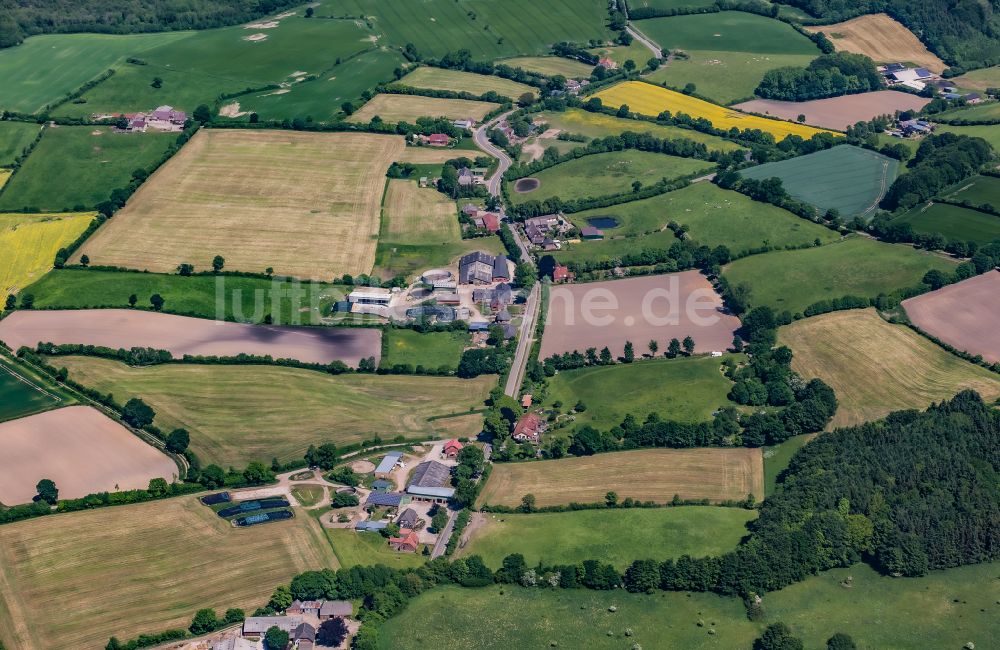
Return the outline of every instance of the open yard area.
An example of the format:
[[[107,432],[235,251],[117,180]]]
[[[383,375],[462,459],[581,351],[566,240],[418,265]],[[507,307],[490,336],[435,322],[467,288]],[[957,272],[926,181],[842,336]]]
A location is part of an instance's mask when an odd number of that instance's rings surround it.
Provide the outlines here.
[[[751,167],[740,172],[743,177],[761,180],[774,177],[780,178],[785,189],[792,197],[811,204],[823,213],[834,208],[847,220],[856,216],[868,217],[874,214],[881,200],[895,179],[899,168],[899,161],[868,150],[849,145],[840,146],[787,160]]]
[[[709,150],[730,151],[739,149],[740,145],[716,136],[677,126],[671,126],[595,113],[591,113],[578,108],[571,108],[564,111],[543,111],[534,116],[534,122],[547,123],[549,127],[566,132],[585,136],[589,138],[601,138],[611,135],[618,135],[627,131],[638,133],[648,133],[658,138],[685,138],[705,145]],[[543,141],[543,146],[548,144]]]
[[[512,100],[517,100],[522,94],[527,93],[538,96],[538,89],[532,86],[493,75],[483,75],[455,70],[422,66],[417,68],[399,80],[399,84],[415,88],[450,91],[468,92],[477,96],[492,91]]]
[[[105,126],[49,126],[28,158],[6,184],[0,194],[0,211],[80,211],[94,208],[99,203],[108,199],[114,189],[127,187],[135,169],[147,169],[159,162],[177,138],[177,133],[120,134]]]
[[[888,15],[883,13],[865,15],[839,23],[827,25],[805,27],[811,32],[822,32],[829,38],[837,50],[862,54],[872,59],[877,63],[891,63],[895,62],[910,63],[924,67],[933,72],[940,73],[946,68],[945,63],[930,51],[911,31]]]
[[[908,223],[916,233],[940,233],[949,241],[975,242],[981,245],[1000,239],[1000,217],[984,212],[955,205],[942,203],[930,203],[916,206],[899,217],[893,222]],[[1000,205],[1000,195],[992,200]]]
[[[157,412],[155,424],[166,431],[182,426],[191,432],[191,448],[207,463],[242,466],[253,459],[268,462],[273,456],[284,462],[300,458],[309,445],[331,441],[341,446],[376,437],[388,439],[401,435],[411,438],[436,436],[440,426],[448,431],[449,419],[429,421],[429,417],[468,412],[470,408],[480,408],[496,382],[495,376],[484,376],[471,380],[442,377],[419,377],[400,375],[347,374],[334,376],[309,370],[264,366],[194,365],[172,364],[136,369],[114,361],[85,357],[62,357],[53,361],[68,368],[71,379],[105,393],[112,392],[122,403],[133,396],[140,396]],[[467,422],[465,430],[451,435],[475,435],[483,423],[480,415],[478,423]]]
[[[842,131],[860,121],[868,121],[880,115],[894,115],[896,111],[920,111],[931,99],[893,90],[882,90],[872,92],[799,102],[761,99],[757,99],[737,104],[733,108],[748,112],[759,113],[790,121],[797,121],[799,115],[805,115],[805,124]]]
[[[741,325],[736,317],[723,313],[722,301],[706,278],[695,270],[679,273],[555,287],[551,289],[546,323],[539,358],[576,350],[583,352],[590,347],[600,348],[607,346],[616,358],[623,354],[625,342],[631,340],[639,353],[650,339],[659,340],[662,350],[671,338],[683,339],[688,335],[694,339],[698,353],[727,349],[732,341],[733,333]]]
[[[642,81],[626,81],[600,91],[594,95],[607,107],[618,108],[623,104],[627,104],[632,112],[654,117],[667,110],[672,114],[682,112],[694,118],[704,118],[710,121],[716,128],[728,130],[734,127],[740,129],[758,129],[772,134],[778,142],[792,134],[808,139],[818,133],[827,131],[808,126],[750,115]]]
[[[350,122],[367,123],[377,116],[387,123],[405,122],[414,123],[417,118],[424,117],[438,118],[443,117],[450,120],[471,119],[477,122],[499,105],[487,102],[457,99],[427,97],[415,95],[385,94],[378,94],[348,118]]]
[[[537,57],[516,57],[495,62],[548,76],[562,75],[568,79],[582,79],[589,78],[593,68],[577,60],[554,56],[541,56]]]
[[[524,514],[481,514],[485,523],[475,529],[460,555],[480,555],[490,568],[500,568],[504,557],[511,553],[522,553],[528,565],[547,564],[574,564],[598,557],[623,571],[635,558],[652,557],[660,560],[687,554],[693,557],[715,556],[732,550],[747,533],[746,523],[757,516],[752,510],[706,506],[682,506],[651,509],[620,509]],[[630,531],[628,535],[621,535],[622,530]]]
[[[226,269],[260,272],[271,266],[275,274],[317,279],[370,272],[374,261],[385,170],[403,147],[402,137],[352,133],[304,133],[264,130],[202,130],[140,188],[125,208],[91,237],[75,256],[88,255],[93,263],[169,272],[182,263],[192,263],[197,271],[210,268],[214,255],[225,257]]]
[[[711,173],[716,165],[708,161],[694,158],[686,158],[636,150],[625,150],[583,156],[545,169],[531,177],[539,182],[535,189],[523,192],[518,191],[516,182],[511,184],[509,194],[514,203],[558,197],[564,200],[629,192],[636,180],[644,186],[652,185],[663,179],[672,180],[683,176]]]
[[[90,406],[68,406],[0,424],[0,502],[9,505],[29,503],[36,492],[35,486],[40,479],[47,478],[55,481],[61,498],[77,498],[96,492],[146,488],[152,478],[161,477],[172,483],[180,472],[173,460],[134,435],[123,426]]]
[[[400,364],[428,368],[447,368],[453,371],[457,368],[463,351],[471,343],[469,334],[465,331],[453,331],[420,333],[410,329],[394,328],[386,331],[385,355],[381,361],[382,366],[389,367]]]
[[[121,309],[98,309],[94,310],[71,310],[17,311],[0,322],[0,339],[14,350],[23,345],[35,348],[39,342],[104,346],[112,348],[150,347],[171,352],[176,359],[185,355],[202,356],[233,356],[244,354],[294,359],[308,363],[328,364],[337,359],[355,367],[362,358],[379,357],[381,330],[368,328],[287,327],[226,322],[180,316],[149,311]]]
[[[139,633],[187,627],[197,609],[212,606],[220,615],[229,607],[241,607],[250,612],[265,602],[275,587],[303,571],[338,565],[317,521],[307,516],[239,531],[191,496],[168,500],[59,515],[5,525],[0,530],[0,637],[9,650],[44,650],[61,647],[97,650],[105,647],[109,637],[132,638]],[[39,617],[42,611],[58,612],[59,616]],[[73,607],[66,607],[67,594],[72,594]]]
[[[563,504],[603,502],[607,491],[616,491],[621,499],[628,497],[643,501],[668,502],[677,494],[683,499],[707,499],[711,501],[740,500],[752,493],[760,500],[763,496],[763,463],[760,449],[736,448],[706,448],[702,449],[647,449],[597,454],[593,456],[531,462],[497,464],[479,498],[479,504],[518,506],[524,494],[534,494],[538,506]]]
[[[25,148],[34,140],[42,127],[37,124],[23,122],[4,121],[0,123],[0,167],[12,165]]]
[[[71,243],[84,232],[93,219],[94,214],[61,214],[39,215],[0,214],[0,251],[3,251],[4,261],[0,268],[0,299],[6,299],[7,295],[18,293],[28,285],[36,281],[52,268],[56,252],[61,248]]]
[[[733,384],[721,371],[721,359],[709,357],[646,360],[628,365],[598,366],[562,371],[550,379],[547,406],[559,400],[563,410],[572,408],[581,400],[588,409],[576,415],[576,424],[592,424],[603,431],[619,425],[628,413],[643,421],[649,413],[657,413],[662,419],[689,422],[710,421],[714,412],[721,407],[732,405],[727,396]],[[638,354],[647,353],[647,341],[635,342]],[[666,350],[669,339],[658,341],[660,354]],[[738,361],[743,355],[728,355]]]
[[[635,25],[666,51],[683,50],[689,59],[678,58],[668,62],[649,77],[653,81],[682,89],[687,83],[694,83],[699,93],[723,104],[751,96],[766,71],[786,66],[804,67],[821,52],[809,39],[795,31],[791,26],[771,18],[745,12],[725,11],[717,13],[694,14],[639,20]]]
[[[950,273],[957,264],[953,260],[904,245],[889,244],[857,237],[822,246],[800,250],[772,252],[736,260],[724,269],[724,275],[732,285],[747,284],[750,288],[750,303],[755,306],[769,306],[779,311],[801,312],[816,302],[850,296],[875,298],[878,294],[919,286],[925,273],[932,268]]]
[[[902,305],[911,321],[924,331],[959,349],[974,355],[980,355],[989,362],[1000,362],[1000,328],[996,327],[1000,319],[1000,303],[996,300],[1000,287],[1000,271],[993,270],[987,273],[942,288],[936,291],[903,301]]]
[[[791,348],[794,354],[792,366],[803,377],[818,377],[835,389],[839,406],[830,427],[848,426],[878,419],[895,410],[924,409],[932,403],[947,399],[964,389],[977,390],[988,402],[1000,397],[1000,376],[951,354],[905,326],[888,324],[872,309],[834,312],[798,321],[780,329],[779,342]]]

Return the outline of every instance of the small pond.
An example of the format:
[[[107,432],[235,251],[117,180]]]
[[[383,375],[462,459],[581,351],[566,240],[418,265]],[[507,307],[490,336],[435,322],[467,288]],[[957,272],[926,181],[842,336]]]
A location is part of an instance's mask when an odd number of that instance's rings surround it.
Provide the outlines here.
[[[602,216],[600,217],[595,217],[587,220],[589,225],[602,230],[617,228],[620,224],[614,217]]]

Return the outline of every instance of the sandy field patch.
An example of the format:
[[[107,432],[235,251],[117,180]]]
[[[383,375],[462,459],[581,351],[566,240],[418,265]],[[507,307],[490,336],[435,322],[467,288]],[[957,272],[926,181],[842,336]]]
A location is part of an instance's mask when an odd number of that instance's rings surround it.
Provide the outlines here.
[[[373,472],[376,468],[375,464],[367,460],[360,460],[356,461],[353,461],[349,466],[353,471],[359,474],[365,474]]]
[[[589,503],[602,501],[609,490],[616,491],[621,499],[629,497],[644,501],[669,502],[675,494],[684,499],[707,499],[715,501],[743,499],[751,492],[759,500],[763,495],[763,462],[761,449],[731,448],[706,449],[648,449],[598,454],[593,456],[524,463],[502,463],[495,466],[479,500],[480,504],[517,506],[525,494],[535,494],[537,506],[564,504],[572,502]]]
[[[152,478],[160,477],[172,482],[178,474],[178,467],[169,457],[142,441],[123,426],[89,406],[69,406],[0,424],[0,502],[9,505],[28,503],[36,493],[35,486],[40,479],[49,478],[57,484],[60,498],[77,498],[96,492],[146,488]]]
[[[219,115],[223,117],[237,118],[246,114],[246,112],[240,112],[240,102],[232,102],[219,108]]]
[[[931,100],[906,93],[890,90],[885,90],[824,99],[800,102],[758,99],[734,105],[733,108],[746,112],[757,113],[797,122],[798,115],[804,115],[806,124],[830,129],[843,130],[859,121],[868,121],[880,115],[892,115],[897,111],[919,111]]]
[[[253,325],[187,317],[139,310],[110,309],[106,310],[70,310],[18,311],[0,322],[0,339],[14,350],[24,345],[34,348],[40,342],[87,344],[114,348],[149,347],[170,351],[177,358],[186,355],[219,356],[234,356],[242,353],[294,359],[309,363],[329,363],[337,359],[355,367],[362,358],[373,356],[379,360],[381,331],[371,328],[293,327]]]
[[[924,331],[959,349],[981,357],[992,363],[1000,362],[1000,278],[1000,271],[993,270],[989,272],[914,298],[903,301],[902,306],[912,322]]]
[[[349,122],[366,123],[378,115],[384,122],[395,123],[402,121],[413,123],[418,117],[442,117],[453,120],[462,119],[471,119],[478,122],[488,113],[499,106],[497,104],[478,101],[393,94],[379,94],[374,97],[361,108],[348,118]]]
[[[263,33],[258,33],[243,37],[242,40],[246,41],[255,42],[265,41],[268,37],[268,35]]]
[[[633,342],[637,355],[642,353],[650,340],[657,340],[664,351],[670,339],[692,336],[698,353],[726,350],[732,343],[734,332],[741,326],[738,318],[723,311],[723,302],[706,278],[696,271],[560,286],[551,289],[546,323],[539,358],[576,350],[583,352],[590,347],[602,348],[607,346],[615,357],[622,356],[626,340]]]
[[[128,204],[94,234],[74,256],[76,261],[85,253],[93,263],[172,273],[180,263],[192,263],[198,271],[210,268],[214,255],[225,257],[225,269],[260,272],[272,266],[275,275],[327,280],[339,275],[369,273],[373,268],[385,171],[405,146],[401,136],[350,133],[299,133],[290,131],[202,129],[134,194]]]
[[[828,25],[804,27],[811,32],[823,32],[830,40],[837,51],[846,51],[866,55],[877,63],[908,62],[924,67],[933,72],[940,73],[947,67],[943,61],[927,49],[921,41],[907,28],[886,14],[880,13],[861,16],[844,22]]]

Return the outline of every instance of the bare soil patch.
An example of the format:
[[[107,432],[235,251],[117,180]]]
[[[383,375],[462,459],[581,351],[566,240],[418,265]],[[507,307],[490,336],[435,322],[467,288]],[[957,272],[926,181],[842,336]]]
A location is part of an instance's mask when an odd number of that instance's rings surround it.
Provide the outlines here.
[[[258,33],[243,37],[242,40],[246,41],[255,42],[265,41],[268,37],[268,35],[263,33]]]
[[[868,121],[880,115],[893,115],[896,111],[921,110],[931,99],[891,90],[884,90],[874,92],[801,102],[794,102],[758,99],[738,104],[732,107],[747,112],[756,113],[796,122],[799,115],[804,115],[806,124],[830,129],[843,130],[859,121]]]
[[[902,305],[911,321],[924,331],[959,349],[981,357],[992,363],[1000,362],[1000,293],[1000,271],[993,270],[989,272],[920,296],[903,301]]]
[[[539,180],[535,178],[523,178],[516,181],[514,190],[518,193],[527,193],[535,190],[539,188],[541,184]]]
[[[381,331],[370,328],[289,327],[253,325],[186,317],[153,312],[118,309],[104,310],[73,310],[19,311],[0,322],[0,339],[14,350],[23,345],[35,348],[39,342],[87,344],[114,348],[149,347],[170,351],[176,358],[185,355],[218,356],[234,356],[241,353],[294,359],[309,363],[329,363],[337,359],[355,367],[362,358],[373,356],[379,360]]]
[[[356,461],[353,461],[349,466],[353,471],[359,474],[365,474],[373,472],[376,468],[375,464],[367,460],[360,460]]]
[[[89,406],[71,406],[0,424],[0,501],[8,505],[27,503],[33,499],[36,483],[44,477],[56,482],[61,498],[77,498],[96,492],[147,488],[150,479],[160,477],[170,482],[178,475],[178,467],[169,457],[142,441],[123,426]]]
[[[622,355],[626,341],[632,341],[637,355],[643,353],[649,340],[656,340],[663,351],[671,338],[682,340],[687,336],[693,337],[697,354],[725,350],[731,345],[734,333],[740,326],[739,319],[725,311],[721,299],[706,278],[695,270],[680,273],[553,287],[550,293],[549,305],[540,354],[541,358],[576,350],[582,352],[591,347],[599,349],[607,346],[615,357]]]
[[[861,16],[841,23],[826,25],[805,27],[810,32],[824,32],[837,50],[858,53],[868,56],[878,63],[907,62],[917,64],[939,74],[947,67],[943,61],[927,49],[925,45],[907,28],[886,14],[880,13]]]

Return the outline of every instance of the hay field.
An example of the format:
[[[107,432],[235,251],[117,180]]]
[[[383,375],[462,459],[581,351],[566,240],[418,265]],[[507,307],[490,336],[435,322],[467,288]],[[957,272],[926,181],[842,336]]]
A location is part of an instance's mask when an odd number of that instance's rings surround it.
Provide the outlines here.
[[[468,92],[478,96],[492,91],[516,101],[522,94],[527,93],[537,96],[539,92],[535,87],[494,75],[484,75],[456,70],[421,66],[400,79],[398,83],[409,87],[425,89]]]
[[[140,396],[157,412],[155,424],[166,431],[181,426],[191,431],[191,448],[207,463],[241,466],[254,459],[269,462],[273,456],[284,462],[300,458],[309,445],[330,441],[342,446],[378,436],[388,439],[400,434],[410,438],[436,436],[439,428],[451,425],[448,419],[428,421],[429,417],[468,412],[471,407],[480,408],[496,381],[496,376],[484,376],[471,380],[443,377],[420,377],[397,375],[346,374],[334,376],[308,370],[267,366],[188,365],[173,364],[136,369],[111,360],[70,356],[54,360],[57,365],[67,367],[70,377],[82,384],[114,395],[122,402],[133,396]],[[467,423],[457,435],[476,435],[482,426],[482,416],[474,423]]]
[[[493,103],[468,100],[427,97],[414,95],[378,94],[348,118],[349,122],[366,123],[376,116],[389,123],[405,122],[412,123],[421,117],[443,117],[451,120],[464,119],[471,119],[477,122],[499,105]]]
[[[18,292],[25,287],[41,278],[52,266],[56,252],[73,241],[85,231],[95,215],[91,213],[78,214],[25,215],[13,214],[0,214],[0,247],[4,260],[0,267],[0,300],[5,300],[7,295]]]
[[[549,127],[591,138],[600,138],[629,131],[637,133],[649,133],[658,138],[685,138],[705,145],[711,150],[717,150],[726,152],[741,149],[740,145],[716,136],[676,126],[671,126],[589,112],[576,108],[570,108],[563,112],[543,111],[534,116],[536,122],[547,123]]]
[[[802,377],[818,377],[834,388],[840,405],[830,427],[848,426],[879,419],[893,411],[905,409],[925,409],[930,403],[949,398],[963,389],[975,389],[989,402],[1000,396],[1000,376],[950,354],[906,326],[888,324],[872,309],[835,312],[798,321],[780,329],[779,342],[791,348],[794,354],[792,366]]]
[[[191,496],[168,500],[46,517],[0,527],[0,637],[9,650],[47,650],[53,648],[102,650],[112,634],[122,639],[170,628],[186,628],[197,609],[212,606],[221,615],[228,607],[240,607],[250,611],[264,603],[277,585],[306,570],[338,565],[316,519],[306,516],[238,531]]]
[[[953,78],[952,81],[957,87],[983,91],[988,88],[1000,86],[1000,65],[976,70],[969,71],[958,77]]]
[[[404,146],[402,137],[351,133],[299,133],[286,131],[202,130],[176,155],[148,180],[117,215],[93,235],[73,258],[88,254],[93,264],[105,264],[170,273],[181,263],[192,263],[198,271],[208,269],[215,254],[224,256],[227,269],[258,272],[273,266],[274,274],[316,279],[371,272],[379,223],[379,207],[387,168]]]
[[[943,61],[927,49],[925,45],[907,28],[885,13],[865,15],[840,23],[818,26],[806,26],[807,31],[822,32],[831,40],[837,51],[846,51],[866,55],[877,63],[889,63],[896,62],[911,63],[924,67],[933,72],[940,73],[947,67]]]
[[[379,238],[380,242],[395,242],[413,244],[443,244],[452,243],[461,237],[455,202],[433,188],[420,188],[416,182],[402,179],[389,179],[384,204],[384,221]]]
[[[1000,329],[996,326],[1000,318],[1000,303],[996,300],[1000,287],[1000,271],[993,270],[986,273],[917,297],[903,301],[902,306],[913,323],[923,330],[957,348],[982,357],[992,363],[1000,362]]]
[[[502,64],[549,76],[561,75],[569,79],[589,78],[593,68],[575,59],[552,56],[543,56],[539,57],[518,57],[496,61],[497,64]]]
[[[644,501],[669,502],[675,494],[684,499],[707,499],[715,501],[743,499],[751,492],[758,500],[763,497],[763,463],[760,449],[734,448],[706,448],[702,449],[647,449],[597,454],[593,456],[520,463],[502,463],[496,465],[479,499],[480,504],[518,506],[526,493],[535,494],[537,506],[579,503],[603,502],[607,491],[616,491],[621,499],[628,497]]]
[[[893,90],[880,90],[872,92],[799,102],[761,99],[756,99],[734,105],[733,108],[749,112],[764,114],[791,121],[797,121],[798,115],[805,115],[805,124],[844,131],[856,122],[869,120],[882,115],[894,115],[896,111],[920,111],[931,99]]]
[[[49,478],[58,485],[60,498],[77,498],[98,492],[146,488],[152,478],[161,477],[170,482],[176,480],[179,470],[173,460],[134,435],[122,425],[89,406],[68,406],[0,424],[0,502],[9,505],[29,503],[36,493],[35,486],[40,479]]]
[[[665,110],[675,113],[682,112],[696,118],[701,117],[707,119],[718,129],[728,129],[735,127],[741,129],[758,129],[772,134],[779,141],[792,134],[808,139],[820,132],[835,133],[829,131],[798,124],[752,116],[654,85],[640,81],[626,81],[594,94],[606,107],[617,108],[626,103],[631,111],[655,117]]]

